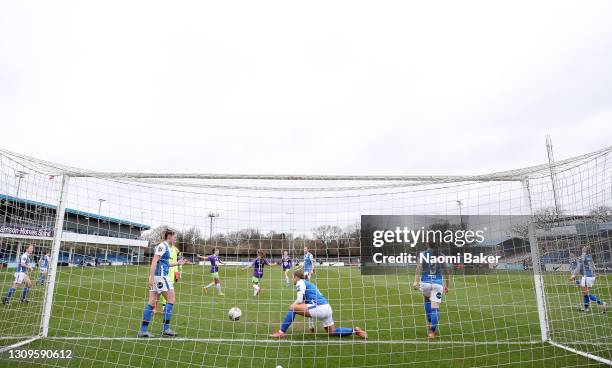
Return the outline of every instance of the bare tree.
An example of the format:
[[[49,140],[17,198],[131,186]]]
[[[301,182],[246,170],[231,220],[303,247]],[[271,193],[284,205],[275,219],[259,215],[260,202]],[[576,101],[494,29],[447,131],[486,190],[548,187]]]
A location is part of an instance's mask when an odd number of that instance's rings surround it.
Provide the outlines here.
[[[322,225],[312,229],[315,239],[322,242],[325,250],[326,258],[329,258],[329,249],[333,241],[336,241],[336,245],[343,232],[339,226],[333,225]]]
[[[529,219],[534,225],[534,229],[541,229],[550,230],[553,226],[558,220],[558,216],[562,215],[563,211],[560,209],[558,214],[557,211],[554,207],[546,207],[541,209],[536,210],[533,215]],[[517,224],[516,224],[511,227],[509,234],[509,236],[515,236],[524,240],[529,240],[529,221]]]
[[[603,223],[608,222],[612,220],[612,207],[604,205],[596,207],[589,212],[589,216],[592,221],[598,223]]]
[[[186,230],[176,230],[177,238],[176,246],[182,253],[191,254],[196,254],[204,251],[203,247],[204,241],[199,228],[193,227]],[[168,227],[166,226],[159,226],[145,233],[144,237],[149,243],[149,248],[156,245],[162,241],[161,236],[161,232]]]
[[[554,224],[558,222],[558,218],[563,215],[564,210],[560,209],[558,210],[554,207],[545,207],[535,211],[531,221],[532,221],[537,229],[543,229],[550,230]]]
[[[150,230],[143,235],[144,239],[148,241],[150,246],[156,245],[161,242],[161,234],[162,230],[166,227],[162,226],[157,227]]]
[[[181,252],[191,254],[196,254],[204,252],[203,246],[204,242],[200,229],[195,227],[188,228],[190,229],[177,232],[177,246]]]
[[[348,256],[356,255],[360,254],[361,238],[361,227],[359,221],[353,224],[346,227],[341,236],[341,239],[339,245],[339,252],[341,255]]]
[[[529,227],[528,222],[522,222],[524,223],[513,224],[508,233],[508,236],[512,237],[516,237],[524,240],[528,240],[529,238]]]

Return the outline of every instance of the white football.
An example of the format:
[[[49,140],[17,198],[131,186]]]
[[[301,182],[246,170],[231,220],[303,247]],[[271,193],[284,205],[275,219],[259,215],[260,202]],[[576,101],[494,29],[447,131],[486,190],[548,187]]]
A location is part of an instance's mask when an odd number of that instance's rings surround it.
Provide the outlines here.
[[[237,321],[239,320],[241,316],[241,312],[240,308],[236,307],[234,307],[230,309],[228,315],[231,321]]]

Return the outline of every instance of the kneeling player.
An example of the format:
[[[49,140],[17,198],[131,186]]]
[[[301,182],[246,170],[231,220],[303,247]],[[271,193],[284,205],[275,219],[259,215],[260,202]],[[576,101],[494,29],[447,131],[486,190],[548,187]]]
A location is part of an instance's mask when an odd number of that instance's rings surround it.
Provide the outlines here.
[[[435,338],[439,319],[439,307],[442,301],[442,296],[448,292],[449,282],[449,271],[448,266],[444,263],[431,263],[427,262],[432,256],[436,257],[441,255],[430,247],[419,256],[420,261],[417,265],[413,284],[413,288],[421,291],[424,297],[424,304],[426,316],[428,324],[428,338],[432,339]]]
[[[174,266],[185,264],[187,260],[181,259],[175,263],[170,263],[170,248],[169,244],[174,244],[177,238],[176,232],[168,229],[162,232],[162,236],[163,242],[158,245],[155,249],[155,254],[152,261],[149,276],[149,285],[150,289],[148,303],[145,307],[142,324],[137,336],[147,338],[154,336],[148,331],[148,326],[152,316],[154,307],[158,300],[161,293],[167,301],[164,311],[164,321],[162,333],[162,337],[174,337],[178,335],[168,327],[169,326],[175,301],[175,295],[172,282],[169,278],[169,269]]]
[[[25,252],[20,256],[20,262],[14,275],[15,278],[12,286],[9,290],[6,296],[2,299],[2,304],[7,304],[19,285],[23,284],[24,286],[22,293],[21,302],[23,303],[27,303],[27,294],[32,283],[28,275],[28,270],[31,271],[34,269],[30,265],[30,257],[34,249],[33,245],[28,245]]]
[[[354,334],[362,338],[367,338],[366,332],[358,327],[350,328],[335,327],[332,315],[333,311],[330,305],[314,284],[304,279],[304,272],[300,270],[296,270],[293,276],[293,283],[296,285],[297,297],[295,301],[290,307],[280,327],[280,330],[270,336],[278,338],[285,336],[286,332],[292,323],[296,315],[300,315],[319,320],[322,326],[330,336],[348,336]]]
[[[582,278],[580,280],[580,285],[583,296],[583,307],[581,311],[589,312],[590,301],[596,302],[602,309],[603,313],[606,313],[607,304],[594,295],[590,293],[590,289],[594,286],[596,280],[595,273],[595,266],[592,257],[588,253],[591,248],[587,245],[582,248],[582,254],[578,260],[578,266],[572,275],[572,279],[576,277],[578,274],[582,274]]]

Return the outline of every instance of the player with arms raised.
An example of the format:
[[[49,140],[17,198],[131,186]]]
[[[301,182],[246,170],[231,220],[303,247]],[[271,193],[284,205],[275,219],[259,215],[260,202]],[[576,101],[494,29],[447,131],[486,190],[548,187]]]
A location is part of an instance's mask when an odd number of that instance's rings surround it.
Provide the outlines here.
[[[170,245],[175,243],[177,238],[176,232],[170,229],[164,229],[161,234],[163,240],[155,249],[155,253],[151,263],[149,275],[149,285],[150,289],[148,303],[145,307],[143,314],[143,320],[137,336],[145,338],[154,337],[148,330],[148,326],[152,316],[154,307],[158,300],[161,293],[167,301],[164,313],[164,320],[162,334],[163,337],[174,337],[178,335],[169,328],[170,322],[175,301],[175,295],[173,285],[169,279],[169,274],[170,268],[177,265],[181,265],[186,263],[186,259],[181,259],[175,263],[170,263]]]
[[[219,265],[223,265],[219,258],[219,248],[213,248],[213,254],[209,256],[204,256],[198,255],[199,258],[209,261],[211,265],[210,271],[213,281],[204,287],[204,292],[207,293],[209,287],[215,286],[218,292],[218,295],[222,296],[226,295],[221,291],[221,285],[219,275],[218,273],[219,269]]]
[[[27,303],[27,294],[32,283],[28,275],[28,271],[32,271],[34,269],[30,265],[30,257],[32,254],[34,249],[33,245],[28,245],[25,252],[20,256],[20,262],[14,275],[14,281],[12,286],[9,290],[6,296],[2,299],[2,304],[7,304],[19,285],[23,284],[24,286],[22,293],[21,302],[23,303]]]
[[[424,304],[426,316],[428,324],[428,338],[432,339],[436,337],[436,332],[439,320],[439,308],[442,301],[442,295],[448,293],[450,278],[448,265],[444,263],[440,263],[426,262],[432,257],[443,256],[436,246],[428,246],[427,250],[420,254],[415,273],[413,284],[413,288],[422,292],[424,299]]]
[[[596,280],[595,271],[595,266],[592,257],[589,253],[590,249],[589,245],[585,245],[582,250],[582,254],[578,259],[578,267],[573,271],[572,280],[576,278],[579,274],[583,274],[580,280],[580,285],[583,296],[583,308],[580,310],[586,312],[590,311],[590,301],[596,302],[602,309],[603,313],[606,313],[607,303],[602,301],[593,294],[590,294],[590,290],[594,285]]]
[[[330,336],[337,336],[342,337],[354,334],[359,337],[365,339],[367,338],[366,332],[358,327],[350,328],[335,327],[332,315],[333,311],[327,300],[313,283],[305,279],[304,271],[300,270],[296,270],[293,275],[293,282],[296,287],[297,297],[293,304],[290,305],[289,310],[284,319],[279,330],[270,337],[280,338],[285,336],[288,329],[294,320],[296,315],[300,315],[306,317],[319,320],[322,326]]]

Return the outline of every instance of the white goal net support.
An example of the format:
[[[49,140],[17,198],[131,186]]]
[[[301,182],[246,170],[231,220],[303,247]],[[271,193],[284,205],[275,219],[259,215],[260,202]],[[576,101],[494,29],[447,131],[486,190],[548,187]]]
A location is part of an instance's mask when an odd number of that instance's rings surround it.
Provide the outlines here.
[[[163,174],[94,171],[65,166],[0,149],[0,297],[11,296],[0,307],[0,366],[134,367],[139,366],[197,367],[364,367],[425,365],[498,367],[525,366],[593,367],[612,363],[612,323],[604,311],[604,302],[612,302],[612,147],[573,158],[516,170],[473,176],[322,176]],[[458,261],[448,264],[450,283],[437,312],[436,338],[428,340],[428,319],[423,293],[412,288],[416,270],[413,264],[398,265],[374,275],[363,274],[361,216],[423,216],[457,222],[460,229],[487,228],[488,236],[480,244],[444,248],[443,254],[458,255]],[[298,315],[282,339],[273,339],[296,296],[290,270],[288,283],[279,264],[285,250],[298,267],[303,266],[305,246],[314,257],[315,272],[311,279],[332,306],[335,327],[365,329],[369,338],[329,336],[317,320],[313,333],[309,319]],[[179,258],[190,262],[170,271],[176,296],[169,325],[179,335],[173,338],[161,337],[165,316],[161,300],[147,327],[154,337],[138,338],[149,296],[148,278],[151,261],[165,226],[176,230]],[[252,263],[260,250],[270,263],[254,288]],[[27,274],[32,284],[25,293],[25,282],[15,284],[16,274],[31,245]],[[197,256],[210,256],[218,248],[220,289],[214,284],[210,262]],[[464,252],[494,256],[495,262],[468,264]],[[576,262],[584,264],[583,250],[588,257],[590,269],[580,268],[571,281]],[[228,310],[238,306],[243,314],[238,321],[229,320]],[[587,292],[578,283],[590,284]],[[414,251],[425,250],[420,243]]]

